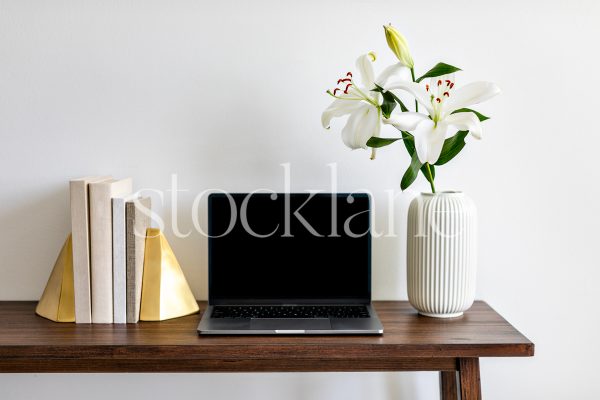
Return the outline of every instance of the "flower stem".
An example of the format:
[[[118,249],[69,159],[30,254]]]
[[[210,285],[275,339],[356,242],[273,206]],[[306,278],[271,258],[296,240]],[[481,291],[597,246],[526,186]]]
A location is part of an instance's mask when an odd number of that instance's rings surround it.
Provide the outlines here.
[[[414,68],[412,68],[410,69],[411,73],[412,81],[415,82],[416,82],[414,70]],[[415,98],[415,110],[417,113],[419,109],[418,106],[418,102]]]
[[[432,188],[432,193],[436,193],[434,182],[434,178],[433,178],[429,163],[425,163],[426,167],[429,177],[428,181],[430,182],[431,190]]]

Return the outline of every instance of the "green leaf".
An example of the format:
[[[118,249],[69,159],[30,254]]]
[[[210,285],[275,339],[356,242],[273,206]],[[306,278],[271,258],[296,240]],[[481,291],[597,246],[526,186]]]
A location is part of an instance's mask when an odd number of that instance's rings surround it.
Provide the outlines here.
[[[423,174],[428,182],[432,183],[435,178],[435,169],[433,165],[429,165],[431,173],[431,180],[427,168],[427,164],[422,164],[418,159],[414,142],[414,136],[405,131],[401,131],[403,137],[403,141],[408,152],[411,157],[411,164],[403,176],[401,183],[401,189],[404,190],[412,184],[418,175],[419,169]]]
[[[385,117],[388,118],[395,107],[396,103],[400,106],[402,112],[408,111],[408,109],[398,97],[390,91],[386,92],[384,88],[376,84],[375,85],[376,88],[371,91],[373,91],[381,93],[383,98],[382,111]],[[386,115],[386,111],[384,111],[384,106],[387,103],[391,103],[391,109],[389,110],[389,114]]]
[[[404,141],[405,146],[410,156],[413,157],[416,153],[414,141],[414,137],[409,133],[405,131],[401,131]],[[427,165],[423,164],[420,169],[423,174],[430,183],[431,181],[427,169]],[[435,169],[433,165],[430,165],[431,175],[432,173],[432,179],[435,179]]]
[[[423,75],[416,80],[416,82],[421,82],[424,78],[436,77],[454,72],[461,71],[461,69],[448,64],[442,63],[438,63],[431,69]]]
[[[414,139],[413,135],[405,131],[401,131],[402,136],[404,144],[410,156],[412,157],[415,152],[415,148]]]
[[[435,164],[435,165],[439,166],[445,164],[451,160],[462,150],[465,145],[465,141],[464,140],[468,133],[468,131],[458,131],[455,135],[449,138],[445,139],[441,152],[440,156]]]
[[[396,106],[396,103],[394,99],[390,96],[389,97],[390,92],[385,92],[387,93],[382,93],[383,101],[381,105],[381,109],[382,113],[385,118],[390,118],[391,114]]]
[[[385,118],[389,118],[392,112],[396,106],[395,96],[390,92],[384,92],[384,90],[380,85],[375,84],[375,88],[370,91],[378,92],[382,94],[383,100],[381,107],[382,113]]]
[[[429,164],[429,168],[431,172],[431,180],[429,174],[429,173],[427,169],[427,164],[423,164],[421,168],[420,169],[423,174],[427,180],[428,182],[432,183],[435,178],[435,170],[434,165]]]
[[[398,140],[402,140],[404,138],[389,138],[371,137],[366,143],[368,147],[374,148],[378,148],[386,146],[391,144]]]
[[[394,94],[390,91],[389,91],[385,93],[388,94],[398,103],[400,107],[402,112],[406,112],[409,111],[408,109],[400,99]]]
[[[415,151],[412,156],[411,163],[402,178],[401,183],[401,190],[404,191],[414,182],[418,175],[419,170],[422,165],[417,156]]]
[[[475,114],[481,122],[490,119],[490,118],[474,110],[467,108],[461,108],[452,112],[451,114],[466,112],[471,112]]]

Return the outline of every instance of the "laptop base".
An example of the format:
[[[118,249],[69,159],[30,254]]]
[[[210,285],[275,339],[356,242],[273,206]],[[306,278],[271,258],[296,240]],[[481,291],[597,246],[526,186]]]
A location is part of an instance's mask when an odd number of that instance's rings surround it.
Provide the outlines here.
[[[212,318],[213,306],[209,306],[203,313],[198,329],[199,335],[383,335],[383,327],[374,309],[369,305],[368,307],[370,317],[366,318]]]

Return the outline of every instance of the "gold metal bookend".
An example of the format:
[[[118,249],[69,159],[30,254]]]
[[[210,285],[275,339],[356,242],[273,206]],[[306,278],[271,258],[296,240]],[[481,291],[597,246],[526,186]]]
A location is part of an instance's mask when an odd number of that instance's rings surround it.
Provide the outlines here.
[[[193,314],[199,311],[198,303],[195,299],[176,258],[166,239],[159,229],[149,227],[146,238],[140,312],[140,321],[161,321]]]
[[[75,322],[74,285],[72,247],[72,237],[70,233],[59,254],[44,291],[40,300],[36,308],[36,314],[53,321],[58,322]]]

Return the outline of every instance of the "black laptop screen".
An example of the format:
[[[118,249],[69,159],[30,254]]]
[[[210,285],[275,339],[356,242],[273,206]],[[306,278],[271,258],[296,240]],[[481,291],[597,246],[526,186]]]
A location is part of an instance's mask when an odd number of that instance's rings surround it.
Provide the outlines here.
[[[208,198],[209,270],[209,300],[211,304],[224,304],[322,302],[339,302],[362,303],[370,301],[371,236],[370,231],[370,200],[367,194],[311,194],[307,193],[289,194],[256,193],[251,195],[214,193]]]

